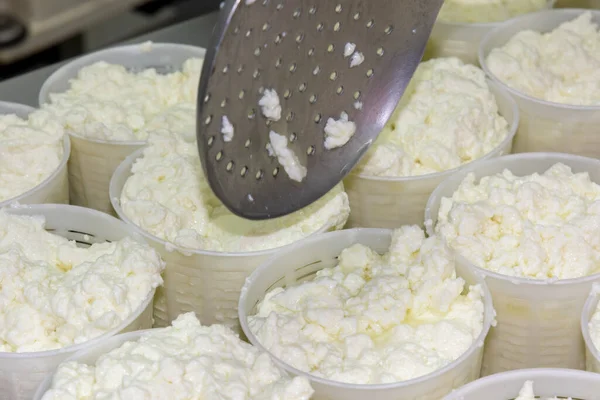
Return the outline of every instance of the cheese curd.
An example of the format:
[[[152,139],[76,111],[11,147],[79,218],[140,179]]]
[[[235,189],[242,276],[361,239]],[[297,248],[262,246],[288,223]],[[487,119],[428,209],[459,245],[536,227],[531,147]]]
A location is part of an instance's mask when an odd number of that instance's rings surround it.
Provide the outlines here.
[[[489,70],[499,79],[511,87],[533,97],[552,102],[574,105],[600,106],[600,31],[597,23],[593,23],[591,12],[584,12],[578,18],[564,23],[551,32],[541,33],[530,30],[521,31],[511,38],[503,47],[492,50],[486,60]]]
[[[484,23],[504,21],[520,15],[541,10],[548,7],[549,0],[445,0],[438,17],[440,21],[458,23]]]
[[[297,156],[293,150],[288,147],[288,141],[286,137],[270,130],[269,137],[270,142],[268,144],[267,150],[270,156],[276,156],[279,163],[284,169],[290,179],[301,182],[307,174],[307,168],[301,164]]]
[[[520,177],[507,170],[492,176],[483,177],[477,183],[473,174],[469,174],[450,198],[442,198],[435,230],[445,238],[451,246],[475,265],[504,275],[539,279],[556,278],[561,279],[578,278],[600,272],[600,185],[591,181],[588,173],[573,173],[568,166],[558,163],[543,173]]]
[[[328,118],[326,125],[324,129],[325,135],[324,147],[329,150],[344,146],[356,132],[356,124],[350,120],[346,112],[342,112],[339,119],[337,120],[333,118]]]
[[[198,58],[191,58],[184,62],[181,71],[163,74],[153,68],[137,71],[128,70],[125,66],[101,62],[84,67],[79,71],[77,77],[71,80],[69,89],[62,93],[50,93],[50,103],[42,107],[60,119],[69,133],[87,138],[111,141],[127,141],[146,140],[150,131],[157,130],[166,130],[195,135],[196,109],[197,92],[203,61]]]
[[[439,172],[455,168],[486,155],[498,146],[508,136],[508,125],[505,119],[499,115],[496,101],[487,84],[484,72],[475,66],[466,64],[456,58],[440,58],[424,62],[419,65],[397,108],[378,138],[357,169],[358,173],[371,176],[400,177],[421,175]]]
[[[248,318],[248,325],[261,344],[279,359],[300,370],[325,378],[346,383],[365,384],[390,383],[412,379],[432,372],[454,361],[469,349],[482,330],[484,317],[482,290],[479,285],[468,287],[463,279],[456,276],[454,259],[450,251],[438,237],[425,238],[424,232],[418,226],[405,226],[394,232],[388,254],[380,255],[364,245],[356,244],[342,251],[337,267],[320,270],[313,279],[291,287],[274,289],[257,305],[257,314]]]
[[[156,287],[162,284],[161,272],[165,267],[157,252],[148,246],[127,238],[116,242],[95,244],[88,248],[77,247],[75,242],[46,231],[44,217],[18,216],[0,210],[0,352],[34,352],[52,350],[87,341],[117,327],[135,311]]]
[[[58,167],[63,157],[63,141],[64,131],[61,125],[46,112],[37,110],[31,113],[27,119],[22,119],[13,114],[0,115],[0,202],[16,197],[32,189],[49,177]]]
[[[313,392],[308,379],[300,377],[290,378],[274,364],[267,354],[262,354],[252,346],[242,341],[228,328],[222,325],[202,326],[193,313],[181,314],[169,328],[154,329],[145,333],[136,342],[128,342],[98,358],[94,365],[89,365],[72,361],[61,364],[53,378],[51,389],[44,394],[41,400],[86,400],[90,399],[137,400],[183,400],[192,399],[215,400],[308,400]]]
[[[236,252],[254,251],[275,248],[288,244],[316,232],[325,227],[342,228],[349,215],[348,197],[340,184],[317,202],[288,216],[262,221],[252,221],[240,218],[233,214],[216,198],[204,176],[195,142],[189,142],[176,135],[171,136],[151,136],[149,145],[132,167],[132,174],[128,179],[121,194],[120,203],[124,213],[132,222],[153,235],[184,248],[206,250]]]
[[[533,381],[526,381],[523,386],[519,392],[519,395],[514,400],[559,400],[559,397],[554,397],[544,398],[538,397],[534,394],[533,385]],[[572,400],[571,396],[567,398],[561,397],[560,400]]]
[[[593,343],[597,350],[600,351],[600,303],[599,303],[593,315],[588,324],[589,333]],[[593,289],[598,290],[597,287]]]

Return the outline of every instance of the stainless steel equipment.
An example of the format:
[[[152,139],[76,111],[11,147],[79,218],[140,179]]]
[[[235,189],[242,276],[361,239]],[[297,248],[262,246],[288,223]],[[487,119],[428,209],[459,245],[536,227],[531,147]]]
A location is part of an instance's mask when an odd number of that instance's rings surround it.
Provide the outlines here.
[[[227,0],[205,61],[198,99],[198,147],[208,180],[214,192],[232,212],[248,219],[267,219],[289,214],[315,201],[338,184],[359,160],[382,129],[394,110],[421,59],[433,25],[443,0]],[[301,183],[290,179],[278,161],[267,148],[270,130],[288,138],[288,146],[308,171]],[[343,110],[356,125],[356,133],[345,146],[330,150],[324,148],[324,127],[329,117],[338,119]],[[262,116],[258,103],[265,89],[276,89],[281,101],[282,117],[276,122]],[[347,43],[356,45],[355,52],[362,52],[365,61],[351,68],[351,58],[344,55]],[[225,142],[221,133],[223,115],[233,123],[234,135],[231,141]]]

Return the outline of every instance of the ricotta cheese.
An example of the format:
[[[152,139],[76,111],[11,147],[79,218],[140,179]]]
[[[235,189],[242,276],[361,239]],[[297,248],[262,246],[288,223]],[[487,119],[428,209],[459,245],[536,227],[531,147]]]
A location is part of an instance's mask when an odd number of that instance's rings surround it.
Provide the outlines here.
[[[509,86],[530,96],[551,102],[575,105],[600,106],[600,31],[597,23],[593,23],[591,12],[584,12],[578,18],[564,23],[551,32],[541,33],[530,30],[521,31],[511,38],[503,47],[492,50],[486,60],[489,70],[499,79]]]
[[[345,44],[344,51],[344,57],[347,58],[351,56],[355,51],[356,47],[356,44],[349,42]]]
[[[124,212],[132,222],[153,235],[184,248],[236,252],[254,251],[280,247],[305,237],[325,227],[340,228],[344,226],[349,214],[348,198],[340,184],[322,198],[308,207],[285,217],[261,221],[251,221],[235,216],[214,195],[203,173],[195,142],[189,142],[175,134],[169,137],[152,135],[140,159],[133,164],[132,174],[128,179],[121,194],[120,202]]]
[[[538,397],[534,394],[533,385],[533,381],[526,381],[520,391],[518,397],[515,398],[515,400],[560,400],[558,399],[565,400],[572,400],[571,396],[567,398],[562,397],[560,398],[556,397],[544,398]]]
[[[335,148],[344,146],[356,132],[356,124],[348,119],[348,113],[342,112],[338,121],[332,118],[328,118],[326,125],[324,129],[325,135],[324,147],[329,150]]]
[[[87,138],[114,141],[146,140],[150,130],[166,130],[190,134],[195,134],[195,115],[198,85],[203,61],[198,58],[191,58],[184,62],[181,71],[163,74],[153,68],[137,71],[128,70],[125,66],[101,62],[94,63],[81,69],[76,77],[70,81],[68,90],[62,93],[50,93],[50,101],[43,108],[59,118],[69,133]]]
[[[226,142],[230,142],[233,138],[234,134],[234,128],[227,116],[223,116],[222,119],[222,125],[221,132],[223,136],[223,140]]]
[[[441,21],[457,23],[484,23],[504,21],[520,15],[541,10],[548,7],[549,0],[445,0],[438,17]]]
[[[222,325],[202,326],[193,313],[179,315],[170,327],[152,330],[143,334],[139,340],[125,343],[119,347],[99,357],[93,366],[73,361],[62,363],[53,377],[51,389],[44,394],[41,400],[82,400],[95,399],[132,400],[185,400],[192,399],[215,400],[309,400],[313,392],[309,381],[302,377],[290,378],[274,364],[267,354],[262,354],[249,344],[242,341],[228,328]]]
[[[20,195],[34,188],[50,176],[58,167],[63,157],[63,141],[64,131],[61,125],[46,112],[37,110],[31,113],[27,119],[22,119],[13,114],[0,115],[0,202],[5,201]]]
[[[248,318],[249,327],[260,343],[274,355],[291,366],[314,375],[336,381],[358,384],[390,383],[412,379],[433,372],[455,360],[468,350],[482,330],[484,317],[482,290],[479,285],[467,287],[463,279],[456,276],[453,254],[438,237],[425,238],[424,233],[418,226],[405,226],[394,232],[388,254],[380,255],[364,245],[356,244],[342,251],[337,267],[320,270],[313,279],[291,287],[274,289],[257,305],[257,314]]]
[[[271,130],[269,135],[271,147],[267,151],[273,152],[277,157],[278,161],[290,178],[291,179],[300,182],[303,180],[307,173],[307,169],[300,162],[294,151],[288,148],[288,141],[286,137]]]
[[[75,242],[46,231],[44,217],[18,216],[0,210],[0,352],[36,352],[57,349],[89,340],[115,328],[135,311],[155,288],[162,284],[161,274],[164,264],[157,252],[148,246],[127,238],[116,242],[95,244],[88,248],[77,247]]]
[[[399,177],[423,175],[449,170],[480,158],[494,150],[508,136],[508,125],[505,119],[499,115],[497,103],[487,84],[484,72],[475,66],[466,64],[456,58],[440,58],[424,62],[419,65],[396,110],[372,147],[357,168],[358,173],[371,176]]]
[[[599,303],[593,315],[588,324],[589,333],[593,343],[597,350],[600,351],[600,303]],[[600,290],[600,286],[594,286],[594,291]]]
[[[600,272],[600,185],[591,181],[588,173],[573,173],[569,167],[559,162],[543,173],[518,177],[508,170],[495,175],[484,177],[476,182],[473,173],[467,176],[450,198],[442,199],[435,231],[445,238],[451,246],[475,265],[505,275],[541,279],[563,279],[578,278]]]
[[[282,110],[279,97],[277,93],[274,89],[266,89],[258,103],[261,108],[263,115],[267,118],[274,121],[279,121],[281,118],[281,114]]]
[[[364,57],[363,53],[357,51],[353,53],[350,62],[350,68],[352,68],[361,65],[364,61],[365,58]]]

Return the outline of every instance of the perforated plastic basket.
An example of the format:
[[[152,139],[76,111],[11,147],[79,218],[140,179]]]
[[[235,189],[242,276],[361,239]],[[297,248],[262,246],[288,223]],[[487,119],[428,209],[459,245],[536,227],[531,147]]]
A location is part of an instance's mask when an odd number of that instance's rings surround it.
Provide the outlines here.
[[[146,141],[109,141],[79,136],[77,132],[69,132],[71,137],[72,150],[69,162],[69,178],[71,203],[77,205],[88,207],[114,215],[108,195],[108,189],[111,176],[119,164],[130,154],[144,145]],[[204,58],[206,49],[186,45],[166,43],[153,43],[150,47],[147,43],[115,47],[103,50],[75,59],[54,72],[44,83],[40,91],[39,98],[40,106],[50,101],[50,94],[64,92],[69,88],[69,81],[77,76],[80,69],[100,61],[122,65],[133,70],[141,70],[154,67],[159,72],[168,73],[178,70],[188,58]]]
[[[130,177],[133,163],[142,156],[142,148],[126,158],[116,170],[110,184],[110,198],[118,216],[130,225],[150,243],[161,255],[167,264],[164,274],[164,286],[158,289],[154,304],[155,326],[161,327],[169,325],[179,314],[194,311],[204,326],[216,323],[225,324],[239,332],[237,308],[240,290],[245,280],[255,268],[282,248],[240,253],[184,249],[167,242],[147,232],[132,222],[123,211],[120,205],[121,194],[126,181]],[[315,233],[327,231],[335,227],[325,226]]]
[[[56,350],[27,353],[12,353],[0,352],[0,398],[9,400],[30,400],[41,382],[63,361],[78,351],[83,350],[102,342],[118,333],[150,328],[152,324],[152,300],[155,292],[153,290],[138,308],[124,321],[116,328],[90,341]],[[119,240],[125,237],[132,237],[143,240],[131,227],[111,216],[92,210],[74,206],[51,204],[33,205],[7,209],[10,213],[22,215],[43,215],[46,219],[46,229],[51,232],[75,241],[84,246],[94,243]]]
[[[534,382],[534,392],[538,398],[554,398],[565,399],[569,397],[573,399],[600,400],[600,375],[587,372],[564,369],[528,369],[512,371],[489,376],[475,381],[461,388],[447,396],[442,400],[502,400],[513,399],[517,397],[520,389],[526,381],[530,380]]]
[[[548,367],[583,369],[585,365],[585,350],[580,328],[580,316],[587,296],[594,282],[600,280],[600,274],[575,279],[543,280],[506,276],[476,266],[458,254],[458,262],[478,274],[484,276],[492,295],[498,324],[491,330],[486,342],[482,373],[485,375],[514,369]],[[558,162],[570,166],[574,172],[589,172],[592,181],[600,183],[600,160],[558,153],[528,153],[506,156],[484,161],[465,168],[440,184],[432,194],[428,202],[425,214],[427,233],[433,234],[442,197],[450,198],[467,174],[474,173],[476,179],[496,174],[508,169],[518,176],[542,173]]]
[[[280,251],[253,272],[242,289],[239,304],[239,317],[244,332],[250,342],[262,351],[267,351],[248,327],[247,316],[254,314],[258,302],[264,298],[265,294],[277,287],[289,286],[312,278],[316,272],[324,268],[334,267],[342,250],[357,243],[365,245],[380,253],[387,252],[390,244],[392,231],[381,229],[349,229],[315,236],[294,244]],[[299,370],[273,356],[274,361],[293,376],[306,376],[315,390],[313,400],[328,400],[333,399],[356,400],[375,399],[382,400],[403,399],[438,400],[453,389],[461,386],[479,377],[484,341],[494,317],[494,313],[490,294],[483,280],[467,269],[459,266],[456,273],[470,284],[481,284],[484,294],[485,311],[483,328],[479,336],[468,350],[459,358],[441,369],[418,378],[398,383],[365,385],[343,383],[321,378]]]
[[[61,161],[55,171],[44,180],[34,187],[27,191],[13,198],[0,202],[0,208],[4,207],[12,203],[27,204],[54,203],[61,204],[69,204],[69,195],[67,165],[71,149],[70,141],[68,135],[65,135],[63,141],[63,155]],[[0,101],[0,114],[14,114],[21,118],[26,119],[31,112],[36,110],[32,107],[20,104]]]
[[[501,25],[487,34],[482,40],[479,50],[479,60],[486,74],[499,83],[510,92],[518,105],[520,113],[520,122],[513,148],[513,152],[537,152],[542,151],[561,152],[591,157],[600,157],[600,106],[578,106],[555,103],[532,97],[518,90],[511,88],[490,72],[486,62],[487,57],[491,50],[505,45],[509,39],[519,32],[527,29],[543,32],[548,32],[553,30],[563,23],[577,18],[585,10],[571,9],[553,9],[525,15],[511,20]],[[594,21],[600,24],[600,11],[592,11]]]
[[[423,215],[428,198],[434,189],[446,178],[465,166],[462,166],[451,170],[437,173],[411,177],[377,177],[360,174],[352,173],[343,181],[349,197],[351,212],[348,227],[396,228],[404,224],[423,225]],[[509,131],[507,137],[493,150],[481,159],[487,159],[510,153],[513,139],[519,124],[519,118],[518,107],[507,91],[501,88],[498,84],[488,80],[490,88],[496,99],[500,114],[508,121]]]

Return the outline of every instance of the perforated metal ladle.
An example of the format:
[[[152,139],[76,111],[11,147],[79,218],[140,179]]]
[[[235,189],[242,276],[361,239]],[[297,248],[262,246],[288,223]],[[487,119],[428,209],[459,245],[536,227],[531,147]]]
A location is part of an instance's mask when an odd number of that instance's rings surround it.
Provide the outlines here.
[[[225,3],[205,60],[199,90],[197,132],[199,152],[207,179],[216,196],[235,214],[250,219],[264,219],[282,216],[303,208],[320,198],[340,182],[364,154],[391,116],[421,59],[434,22],[444,0],[230,0]],[[268,145],[271,130],[286,137],[289,147],[308,171],[301,183],[290,178]],[[324,129],[328,118],[339,119],[342,111],[356,124],[356,132],[344,146],[329,150],[324,147]],[[267,89],[276,90],[281,104],[281,119],[274,121],[264,116],[258,103]],[[223,135],[223,116],[233,126],[233,137]]]

